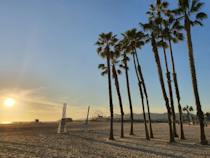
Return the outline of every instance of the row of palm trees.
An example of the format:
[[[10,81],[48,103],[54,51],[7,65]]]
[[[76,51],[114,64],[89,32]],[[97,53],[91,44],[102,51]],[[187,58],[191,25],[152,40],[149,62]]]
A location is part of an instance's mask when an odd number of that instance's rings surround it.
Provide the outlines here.
[[[123,127],[124,115],[120,86],[118,75],[121,74],[121,69],[125,72],[127,91],[130,110],[130,118],[131,122],[130,131],[130,135],[134,135],[133,124],[133,115],[132,102],[129,79],[129,71],[128,63],[132,57],[136,78],[137,78],[139,91],[142,107],[144,120],[145,134],[146,139],[149,140],[154,137],[152,127],[150,112],[150,107],[147,90],[141,65],[138,54],[139,50],[146,44],[150,43],[156,64],[157,69],[162,93],[168,115],[169,135],[169,142],[175,142],[175,137],[178,137],[176,126],[176,114],[175,116],[173,86],[175,90],[176,98],[179,112],[180,132],[180,139],[185,139],[183,127],[182,113],[181,98],[178,83],[175,65],[173,45],[181,41],[186,37],[187,41],[189,62],[193,89],[197,111],[200,127],[200,144],[208,144],[205,134],[204,127],[204,115],[201,106],[198,89],[195,65],[191,31],[192,27],[198,25],[202,26],[202,20],[208,17],[205,13],[200,11],[204,4],[198,0],[177,0],[178,4],[176,9],[169,9],[169,3],[166,1],[156,0],[156,3],[150,5],[148,12],[146,14],[149,20],[145,23],[140,23],[138,28],[131,29],[122,34],[122,39],[119,40],[112,32],[106,33],[101,33],[96,44],[98,46],[97,51],[100,56],[106,60],[106,63],[98,65],[102,71],[102,75],[107,74],[108,78],[110,113],[110,134],[109,139],[114,139],[113,130],[113,109],[112,86],[112,77],[113,77],[121,111],[121,137],[124,137],[124,131]],[[162,50],[165,62],[161,63],[159,50]],[[148,115],[149,129],[147,123],[145,103],[147,108]],[[162,64],[165,65],[166,76],[163,73]],[[164,77],[166,77],[167,83],[165,85]],[[173,69],[170,71],[169,63]],[[168,54],[170,57],[170,61],[168,61]],[[166,85],[169,88],[167,93]],[[174,86],[172,84],[171,80],[173,80]]]

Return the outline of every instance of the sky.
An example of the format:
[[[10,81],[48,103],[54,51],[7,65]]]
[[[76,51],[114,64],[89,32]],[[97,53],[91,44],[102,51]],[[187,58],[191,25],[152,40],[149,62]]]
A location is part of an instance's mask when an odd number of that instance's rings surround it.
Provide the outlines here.
[[[153,0],[58,0],[14,0],[16,1],[9,0],[5,1],[0,1],[0,106],[0,122],[23,121],[31,121],[38,118],[42,121],[52,121],[60,119],[62,110],[62,105],[65,101],[68,104],[67,116],[76,119],[85,118],[88,106],[90,106],[90,114],[92,117],[98,114],[109,115],[109,110],[107,78],[101,76],[97,66],[104,61],[97,55],[95,43],[100,33],[111,31],[120,38],[122,33],[129,29],[138,27],[139,22],[146,22],[146,17],[145,13]],[[209,59],[210,53],[209,45],[210,41],[210,22],[208,18],[204,23],[204,27],[199,27],[193,28],[192,33],[194,50],[201,103],[204,111],[210,111],[210,98],[209,94],[210,80],[210,63]],[[151,111],[159,113],[166,112],[166,110],[162,96],[156,67],[150,44],[137,51],[141,62],[150,101]],[[195,106],[190,75],[186,41],[173,46],[179,85],[183,106],[188,105]],[[138,90],[137,83],[133,68],[133,64],[131,61],[129,72],[133,104],[135,113],[142,113],[141,102]],[[126,90],[125,77],[123,73],[120,77],[120,82],[125,112],[129,114],[129,108]],[[5,98],[11,98],[15,99],[15,105],[9,108],[4,105]],[[119,106],[114,87],[113,86],[114,98],[114,107],[115,113],[119,113]],[[210,16],[210,1],[203,0],[206,4],[204,10]],[[175,1],[169,0],[175,6]],[[163,54],[160,50],[161,59]],[[176,110],[177,112],[177,105],[175,101]]]

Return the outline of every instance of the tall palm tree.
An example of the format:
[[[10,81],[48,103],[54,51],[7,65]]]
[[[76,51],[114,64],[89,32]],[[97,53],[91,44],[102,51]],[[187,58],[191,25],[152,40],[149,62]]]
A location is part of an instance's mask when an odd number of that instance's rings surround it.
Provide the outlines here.
[[[135,55],[137,63],[138,70],[140,79],[141,79],[143,89],[146,100],[147,106],[148,116],[149,122],[150,134],[150,138],[154,138],[152,126],[151,116],[150,111],[150,107],[149,102],[148,95],[145,83],[144,77],[142,71],[142,70],[138,57],[137,53],[135,53]]]
[[[127,54],[129,53],[129,51],[126,46],[126,41],[123,40],[119,42],[117,46],[116,44],[116,49],[121,52],[121,56],[122,56],[120,67],[125,71],[126,82],[127,92],[129,104],[130,112],[130,124],[131,122],[130,131],[130,135],[134,135],[133,124],[133,108],[131,94],[130,88],[129,75],[128,70],[129,72],[128,61],[129,63],[129,58]]]
[[[168,116],[169,134],[169,142],[173,142],[175,141],[174,136],[172,125],[171,114],[171,110],[168,97],[167,94],[164,81],[163,73],[160,59],[158,49],[158,45],[156,40],[159,40],[160,29],[160,25],[161,23],[159,19],[158,17],[157,19],[157,13],[154,5],[150,5],[150,9],[147,13],[148,17],[148,23],[144,24],[140,24],[143,28],[144,30],[149,32],[149,39],[151,43],[156,64],[158,73],[163,97],[165,101],[165,105],[167,110]]]
[[[114,47],[117,41],[116,35],[113,35],[112,32],[108,32],[110,33],[101,33],[98,38],[98,41],[96,43],[97,47],[98,45],[97,52],[101,57],[106,59],[106,65],[107,69],[106,70],[104,66],[104,68],[102,74],[108,73],[108,83],[109,97],[110,115],[110,133],[109,138],[110,140],[114,140],[113,129],[113,106],[112,91],[111,74],[111,66],[110,62],[112,55]],[[99,68],[101,67],[103,66],[99,66]]]
[[[207,18],[207,14],[204,14],[206,13],[200,11],[204,4],[198,0],[179,0],[179,6],[177,10],[174,12],[179,15],[180,15],[179,20],[184,19],[184,26],[186,34],[187,40],[188,52],[190,69],[191,73],[192,83],[194,94],[197,111],[198,119],[199,117],[200,129],[200,143],[204,145],[208,144],[208,142],[205,135],[204,124],[204,114],[202,110],[202,106],[201,106],[199,94],[197,80],[195,64],[195,61],[193,53],[193,46],[191,32],[192,26],[199,25],[203,26],[202,21],[203,19]]]
[[[117,69],[116,68],[116,64],[118,63],[115,58],[112,58],[112,74],[115,81],[116,92],[117,92],[119,103],[121,115],[121,138],[125,137],[124,136],[124,115],[123,106],[121,94],[120,90],[120,86],[118,76],[118,74],[121,74],[121,70]]]
[[[144,121],[145,131],[146,139],[148,140],[150,139],[148,131],[146,116],[145,112],[144,99],[144,95],[142,85],[142,80],[138,71],[137,59],[136,58],[137,49],[140,48],[143,44],[142,39],[144,38],[144,34],[136,29],[133,29],[126,31],[123,35],[125,41],[127,41],[127,47],[131,54],[132,54],[134,66],[137,79],[139,87],[139,90],[141,98],[142,106]]]
[[[164,33],[164,27],[163,22],[166,21],[162,18],[165,17],[161,14],[164,13],[167,11],[168,11],[168,7],[169,3],[165,2],[161,2],[161,0],[157,0],[156,6],[152,7],[157,11],[157,20],[158,18],[161,22],[160,23],[160,31],[161,39],[159,43],[158,41],[158,45],[160,45],[162,47],[164,55],[165,66],[166,70],[166,75],[168,87],[169,93],[170,103],[172,112],[173,128],[174,136],[177,137],[178,137],[177,131],[176,128],[176,116],[174,107],[173,92],[171,82],[171,75],[168,64],[167,55],[166,53],[167,45],[162,34]]]
[[[161,44],[162,49],[163,47],[164,59],[166,71],[166,75],[168,87],[169,93],[170,103],[171,107],[172,117],[173,123],[172,121],[173,126],[173,130],[174,134],[175,137],[179,137],[178,136],[176,129],[176,116],[174,106],[173,96],[173,92],[171,82],[171,77],[168,65],[168,61],[166,51],[166,46],[164,46],[165,41],[162,41],[160,42],[164,44]]]
[[[175,43],[176,43],[183,40],[184,38],[184,37],[181,31],[182,31],[183,28],[178,20],[175,19],[174,16],[170,10],[169,9],[166,13],[165,11],[165,17],[166,15],[167,19],[165,19],[163,23],[164,27],[163,33],[163,37],[167,42],[169,48],[170,54],[171,63],[172,67],[172,72],[174,84],[176,95],[178,106],[179,113],[180,131],[180,139],[185,139],[183,127],[182,111],[182,107],[180,101],[181,100],[179,88],[178,84],[176,71],[175,68],[174,56],[173,55],[172,42]]]
[[[123,106],[121,94],[120,90],[120,86],[119,82],[118,75],[122,73],[121,72],[119,69],[117,71],[116,66],[117,62],[115,61],[116,60],[112,58],[111,61],[112,76],[115,82],[115,86],[118,98],[120,108],[121,116],[121,131],[120,135],[122,139],[124,136],[124,115]],[[108,73],[108,69],[106,65],[104,64],[99,64],[98,68],[102,70],[101,75],[103,76],[107,74]]]

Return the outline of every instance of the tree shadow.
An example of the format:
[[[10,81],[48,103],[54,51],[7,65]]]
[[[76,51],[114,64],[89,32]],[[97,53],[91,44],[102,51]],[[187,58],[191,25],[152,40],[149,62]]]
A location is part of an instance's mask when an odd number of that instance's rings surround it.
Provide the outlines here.
[[[116,141],[119,141],[117,142],[125,143],[137,146],[143,145],[144,147],[160,149],[161,150],[169,151],[169,150],[174,152],[178,152],[182,153],[186,155],[186,153],[190,151],[190,154],[197,155],[198,157],[201,156],[202,153],[199,151],[192,150],[192,149],[197,148],[198,150],[202,150],[204,149],[209,150],[210,148],[209,148],[210,146],[204,146],[197,144],[191,144],[188,142],[182,142],[170,143],[164,140],[151,140],[152,143],[156,143],[155,144],[151,144],[147,143],[141,144],[141,142],[137,143],[129,141],[125,139],[121,139]],[[158,146],[159,144],[163,144],[163,143],[167,145],[168,146]],[[189,148],[187,150],[183,151],[183,148],[187,148],[185,147]],[[203,156],[207,156],[210,157],[210,154],[206,154]],[[139,141],[137,140],[135,139],[135,141]],[[178,149],[176,148],[174,147],[178,147]]]
[[[152,150],[144,148],[143,146],[136,147],[120,144],[118,144],[118,141],[114,141],[106,140],[108,141],[104,140],[106,141],[101,140],[97,140],[92,138],[81,136],[82,135],[73,134],[73,136],[78,137],[81,139],[84,139],[88,141],[102,144],[109,145],[117,147],[126,149],[135,151],[140,152],[142,152],[156,155],[168,157],[175,158],[183,158],[185,157],[178,155],[180,156],[178,156],[171,154],[163,152],[157,151]]]

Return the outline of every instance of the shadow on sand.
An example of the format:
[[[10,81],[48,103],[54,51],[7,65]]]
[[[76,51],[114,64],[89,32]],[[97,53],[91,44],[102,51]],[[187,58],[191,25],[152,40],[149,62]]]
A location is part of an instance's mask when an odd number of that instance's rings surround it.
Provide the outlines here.
[[[105,141],[101,140],[97,140],[92,138],[86,137],[79,135],[70,133],[72,134],[70,135],[72,135],[81,139],[84,139],[88,141],[97,143],[109,145],[117,147],[126,149],[131,150],[138,152],[142,152],[150,154],[154,154],[155,155],[168,157],[175,158],[184,158],[184,157],[180,155],[178,156],[172,155],[174,154],[169,154],[164,152],[156,151],[144,148],[143,146],[135,147],[121,144],[117,144],[119,143],[119,141],[115,141],[103,140]]]

